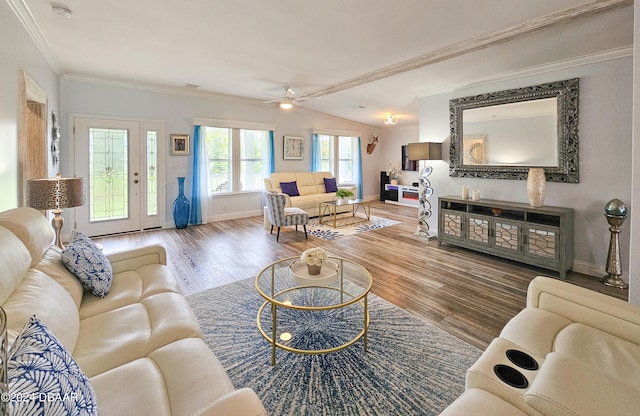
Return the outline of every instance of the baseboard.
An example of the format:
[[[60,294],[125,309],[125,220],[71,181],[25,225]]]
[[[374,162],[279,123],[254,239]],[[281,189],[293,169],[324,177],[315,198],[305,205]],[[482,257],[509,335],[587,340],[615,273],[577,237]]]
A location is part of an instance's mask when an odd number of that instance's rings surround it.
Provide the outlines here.
[[[208,222],[211,222],[228,220],[244,218],[256,216],[263,216],[263,210],[251,210],[249,211],[237,211],[232,213],[215,215],[208,218]]]
[[[606,275],[605,266],[604,264],[600,265],[579,261],[574,261],[572,270],[578,273],[584,274],[589,276],[593,276],[598,279]],[[628,271],[624,270],[622,276],[620,276],[623,280],[628,281]]]

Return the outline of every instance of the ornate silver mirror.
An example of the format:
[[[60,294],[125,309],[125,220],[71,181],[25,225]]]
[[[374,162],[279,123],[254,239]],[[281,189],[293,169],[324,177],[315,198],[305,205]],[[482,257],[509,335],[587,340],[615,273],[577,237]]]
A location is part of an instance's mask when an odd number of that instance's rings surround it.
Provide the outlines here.
[[[544,167],[547,181],[574,183],[579,182],[578,145],[578,114],[579,78],[455,99],[450,100],[450,176],[492,179],[526,179],[529,167]]]

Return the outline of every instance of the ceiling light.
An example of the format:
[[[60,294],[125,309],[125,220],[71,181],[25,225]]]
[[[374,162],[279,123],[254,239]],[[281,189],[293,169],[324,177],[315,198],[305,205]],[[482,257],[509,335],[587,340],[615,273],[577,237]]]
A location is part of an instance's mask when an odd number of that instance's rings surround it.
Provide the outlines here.
[[[292,102],[292,100],[288,97],[283,97],[280,101],[279,107],[283,109],[290,109],[293,107]]]
[[[386,115],[385,113],[385,118],[384,123],[388,125],[393,125],[397,124],[398,120],[397,116],[395,114],[391,114],[387,113]]]
[[[64,6],[60,5],[54,5],[56,4],[52,5],[52,11],[56,14],[63,17],[68,18],[72,17],[72,11],[68,8]]]

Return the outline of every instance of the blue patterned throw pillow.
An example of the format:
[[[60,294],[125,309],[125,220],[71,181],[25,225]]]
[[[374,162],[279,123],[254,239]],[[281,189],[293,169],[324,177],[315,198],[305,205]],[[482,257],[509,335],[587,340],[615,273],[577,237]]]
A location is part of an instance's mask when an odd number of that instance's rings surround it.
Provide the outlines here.
[[[97,399],[89,380],[69,353],[48,330],[46,326],[34,316],[26,325],[9,352],[8,367],[8,391],[2,399],[8,402],[9,415],[35,415],[48,416],[69,415],[86,416],[98,414]]]
[[[95,296],[102,297],[106,297],[109,293],[112,281],[112,269],[110,263],[104,254],[100,249],[90,238],[79,232],[74,231],[71,240],[62,252],[62,260],[64,265],[80,280],[84,287],[90,290]]]

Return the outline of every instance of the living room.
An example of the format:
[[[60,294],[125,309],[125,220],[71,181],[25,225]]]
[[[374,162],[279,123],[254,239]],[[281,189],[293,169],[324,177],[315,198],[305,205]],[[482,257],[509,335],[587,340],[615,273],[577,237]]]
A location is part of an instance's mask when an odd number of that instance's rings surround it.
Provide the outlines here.
[[[7,148],[0,157],[2,183],[7,187],[0,198],[0,212],[19,206],[22,200],[21,169],[18,157],[20,114],[17,104],[23,84],[21,70],[47,95],[47,119],[53,110],[59,114],[61,137],[59,167],[47,165],[46,176],[52,177],[59,171],[66,176],[75,172],[73,125],[74,119],[88,116],[141,122],[159,122],[161,137],[165,137],[161,184],[162,194],[160,228],[173,228],[171,208],[178,191],[177,177],[190,177],[191,156],[174,156],[169,153],[169,134],[193,134],[193,119],[238,121],[273,126],[275,141],[275,171],[309,171],[310,165],[311,135],[315,132],[352,135],[361,137],[364,199],[378,200],[380,175],[390,160],[399,160],[401,145],[425,141],[443,143],[444,160],[430,162],[433,171],[429,179],[434,190],[430,200],[435,211],[428,221],[430,230],[438,230],[437,197],[459,194],[464,185],[480,192],[480,197],[515,202],[527,202],[526,181],[449,177],[449,101],[455,98],[576,78],[580,79],[579,154],[580,179],[578,183],[547,182],[545,205],[573,208],[575,215],[575,241],[573,271],[595,277],[603,275],[610,242],[609,227],[603,214],[606,202],[616,197],[627,204],[629,215],[620,235],[620,250],[622,254],[623,277],[629,284],[628,296],[631,303],[640,303],[640,260],[631,254],[640,244],[640,237],[631,231],[638,227],[634,212],[640,193],[632,174],[640,164],[636,139],[640,117],[634,104],[638,99],[636,54],[637,42],[603,52],[564,59],[560,57],[552,63],[509,73],[487,74],[478,80],[469,74],[470,83],[445,82],[441,87],[414,91],[414,98],[419,108],[414,121],[402,117],[395,127],[359,121],[306,109],[304,104],[287,111],[253,100],[222,96],[197,91],[148,85],[111,79],[101,79],[75,74],[61,75],[24,27],[10,1],[0,8],[0,35],[12,43],[4,42],[0,51],[6,63],[0,70],[3,93],[0,116],[3,120],[0,131]],[[254,218],[263,214],[262,193],[239,193],[213,197],[206,220],[213,222]],[[453,66],[472,68],[502,55],[501,45],[497,45],[449,64]],[[282,156],[283,136],[303,137],[305,151],[301,160],[285,160]],[[418,172],[404,172],[401,183],[410,184],[418,181]],[[74,209],[65,212],[67,238],[74,222]],[[371,135],[380,135],[373,153],[364,151]],[[630,14],[634,8],[628,5],[620,10]],[[588,28],[577,29],[577,36]]]

